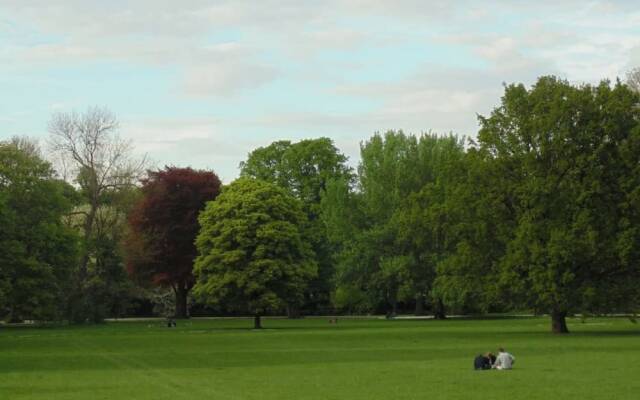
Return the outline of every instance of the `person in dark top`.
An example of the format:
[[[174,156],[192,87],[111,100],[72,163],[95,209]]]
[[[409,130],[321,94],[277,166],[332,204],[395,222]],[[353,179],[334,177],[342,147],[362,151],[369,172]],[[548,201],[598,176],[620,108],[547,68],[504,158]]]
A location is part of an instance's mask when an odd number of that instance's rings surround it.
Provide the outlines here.
[[[487,353],[476,356],[474,360],[474,369],[477,370],[490,370],[495,360],[495,356],[492,353],[488,352]]]

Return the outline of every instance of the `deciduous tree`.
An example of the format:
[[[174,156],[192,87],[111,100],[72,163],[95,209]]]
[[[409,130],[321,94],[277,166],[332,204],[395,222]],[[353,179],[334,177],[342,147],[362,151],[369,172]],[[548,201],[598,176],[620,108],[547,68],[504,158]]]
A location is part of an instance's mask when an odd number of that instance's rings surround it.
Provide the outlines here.
[[[286,304],[298,304],[304,294],[308,282],[316,276],[317,266],[313,252],[305,231],[307,223],[301,202],[274,184],[249,178],[240,178],[224,188],[216,200],[209,203],[199,218],[201,229],[196,241],[198,252],[194,271],[197,281],[194,292],[200,300],[210,303],[221,303],[228,308],[247,311],[254,315],[254,328],[261,328],[261,316],[267,312],[281,309]]]
[[[98,321],[105,317],[103,313],[105,302],[117,303],[122,290],[109,291],[108,300],[103,296],[95,297],[98,292],[106,293],[107,288],[117,282],[127,284],[123,278],[124,264],[118,247],[125,224],[125,217],[135,193],[135,187],[144,173],[145,159],[133,157],[132,142],[121,138],[118,133],[119,123],[115,115],[105,108],[92,107],[83,112],[55,113],[49,123],[49,146],[52,153],[57,159],[65,177],[74,183],[80,196],[79,202],[66,221],[81,232],[80,260],[73,275],[72,300],[68,317],[77,322],[89,320]],[[112,269],[113,275],[102,269],[117,260],[119,269]],[[117,245],[107,245],[110,241]]]
[[[29,319],[48,320],[60,318],[66,306],[68,283],[78,250],[78,236],[62,223],[62,216],[71,209],[71,203],[65,195],[66,183],[56,179],[50,164],[40,158],[37,145],[27,140],[0,143],[0,312],[15,320]]]
[[[148,177],[142,181],[142,196],[130,214],[129,219],[130,233],[127,240],[128,268],[131,275],[140,283],[147,284],[151,283],[171,287],[175,293],[176,299],[175,317],[184,318],[188,316],[187,297],[194,284],[193,263],[197,253],[194,242],[199,230],[198,217],[207,202],[215,199],[219,192],[221,183],[216,174],[210,171],[201,171],[188,168],[167,167],[163,170],[149,172]]]
[[[323,204],[331,240],[338,246],[337,258],[339,266],[338,275],[341,285],[358,287],[368,293],[373,305],[382,300],[390,307],[388,313],[395,313],[397,301],[416,301],[418,314],[422,312],[422,303],[428,298],[436,315],[444,316],[442,302],[432,290],[436,266],[450,246],[443,238],[443,220],[446,198],[456,180],[455,170],[464,153],[461,140],[453,136],[441,137],[427,133],[418,137],[391,130],[383,135],[377,134],[361,145],[361,162],[358,168],[357,184],[354,188],[346,181],[335,181],[329,185]]]
[[[306,307],[311,308],[326,308],[329,304],[335,270],[332,255],[335,249],[327,239],[326,225],[322,219],[320,201],[326,190],[327,183],[331,180],[341,179],[352,180],[352,171],[346,164],[347,158],[339,152],[330,139],[325,138],[302,140],[295,143],[288,141],[279,141],[252,151],[245,162],[241,163],[241,176],[252,177],[276,184],[300,200],[309,221],[309,235],[318,263],[318,276],[310,283],[306,297]],[[290,304],[288,310],[290,317],[298,316],[298,304]]]
[[[482,126],[478,137],[481,152],[497,171],[495,185],[503,194],[506,206],[512,208],[515,227],[500,264],[501,293],[511,300],[512,306],[530,306],[551,314],[553,332],[568,333],[565,317],[575,312],[599,312],[629,309],[637,291],[636,281],[640,276],[638,243],[640,243],[639,197],[640,187],[640,111],[636,106],[639,95],[618,82],[612,87],[608,81],[596,85],[571,86],[568,82],[552,77],[542,77],[530,90],[519,84],[506,87],[502,102],[488,117],[479,119]]]
[[[637,93],[640,93],[640,67],[636,67],[631,70],[627,73],[626,82],[626,83],[629,87],[631,89]]]

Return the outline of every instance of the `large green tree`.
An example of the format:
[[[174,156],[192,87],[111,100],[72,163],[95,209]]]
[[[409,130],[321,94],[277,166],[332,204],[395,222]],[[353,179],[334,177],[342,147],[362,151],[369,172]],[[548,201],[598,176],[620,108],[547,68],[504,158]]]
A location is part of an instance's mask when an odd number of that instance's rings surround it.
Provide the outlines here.
[[[333,278],[335,271],[332,255],[335,249],[327,239],[327,234],[320,207],[321,198],[325,193],[327,184],[330,180],[343,179],[348,180],[352,179],[352,171],[346,164],[347,158],[339,152],[330,139],[326,138],[300,140],[295,143],[288,141],[278,141],[252,151],[245,162],[241,162],[241,176],[250,177],[277,184],[302,202],[302,207],[309,220],[309,237],[318,262],[318,275],[309,285],[306,295],[305,307],[311,309],[326,308],[329,303],[329,296],[333,286]],[[290,316],[297,316],[297,304],[290,304],[288,311]]]
[[[440,137],[432,134],[425,134],[418,137],[391,130],[383,135],[377,134],[361,145],[361,162],[358,168],[357,185],[345,180],[331,182],[323,201],[323,209],[331,240],[337,246],[338,277],[342,292],[360,294],[352,288],[358,288],[368,294],[371,306],[376,307],[381,301],[388,305],[390,313],[394,313],[398,301],[415,301],[417,312],[422,312],[422,304],[427,298],[438,315],[443,316],[442,302],[433,295],[432,286],[436,265],[446,248],[437,231],[442,229],[432,225],[439,221],[435,214],[443,214],[444,201],[451,185],[455,182],[455,167],[464,154],[462,141],[453,136]]]
[[[416,298],[416,313],[421,314],[423,302],[427,300],[431,305],[436,318],[445,318],[445,304],[439,292],[434,290],[434,282],[437,275],[437,266],[455,250],[456,232],[453,228],[458,216],[453,208],[459,191],[459,187],[464,181],[466,170],[463,140],[452,136],[445,137],[425,136],[420,139],[418,144],[420,165],[424,177],[415,189],[419,191],[411,193],[402,200],[388,223],[394,237],[394,248],[400,260],[405,260],[405,278],[403,290],[408,293],[405,297]]]
[[[337,291],[354,293],[360,297],[356,289],[366,294],[370,309],[376,309],[381,306],[387,308],[389,313],[395,313],[401,283],[405,280],[403,275],[407,259],[397,258],[402,255],[394,251],[393,233],[389,226],[390,219],[403,197],[408,194],[407,188],[415,187],[408,182],[414,177],[415,168],[414,157],[417,153],[417,141],[415,137],[408,136],[401,132],[390,131],[383,135],[377,134],[361,145],[361,161],[358,167],[356,185],[342,178],[331,182],[323,199],[323,215],[329,231],[329,237],[337,250],[335,254],[337,265]]]
[[[515,225],[513,234],[506,244],[505,256],[500,260],[500,294],[509,300],[512,306],[528,306],[551,314],[552,332],[568,332],[565,317],[575,312],[629,311],[637,297],[637,281],[640,276],[640,219],[640,110],[637,106],[639,96],[621,83],[575,86],[554,77],[542,77],[529,89],[517,84],[506,87],[502,102],[487,118],[480,117],[479,150],[496,173],[493,183],[500,191],[506,207],[510,208]]]
[[[255,316],[254,323],[255,328],[261,328],[260,317],[267,312],[281,309],[286,304],[298,304],[304,294],[308,282],[316,276],[317,266],[314,254],[305,231],[307,219],[300,202],[275,184],[249,178],[241,178],[226,186],[215,201],[209,202],[199,218],[201,229],[196,241],[198,252],[194,268],[196,283],[193,293],[203,302],[223,304],[227,308],[250,312]]]
[[[435,229],[441,239],[436,243],[443,244],[445,252],[441,253],[436,266],[434,286],[435,295],[449,308],[461,313],[474,312],[501,311],[505,310],[497,290],[497,271],[499,262],[505,252],[506,244],[513,234],[514,217],[509,199],[501,190],[498,183],[500,174],[488,164],[475,148],[471,147],[465,154],[462,162],[456,164],[454,180],[448,182],[442,206],[435,209],[424,222],[427,232]]]
[[[65,194],[70,190],[63,181],[56,179],[50,164],[40,158],[36,146],[26,141],[0,142],[0,312],[13,320],[31,319],[48,320],[61,318],[66,304],[71,268],[76,260],[78,237],[62,223],[62,216],[71,209],[71,203]]]

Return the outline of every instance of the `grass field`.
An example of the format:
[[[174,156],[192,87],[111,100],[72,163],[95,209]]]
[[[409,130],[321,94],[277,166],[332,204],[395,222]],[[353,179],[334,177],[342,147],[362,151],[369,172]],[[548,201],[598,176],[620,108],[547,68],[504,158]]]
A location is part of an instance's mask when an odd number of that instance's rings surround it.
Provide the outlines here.
[[[585,322],[569,320],[570,336],[555,336],[548,333],[549,321],[543,318],[476,320],[421,321],[360,319],[341,319],[337,325],[328,324],[327,319],[309,319],[300,320],[267,319],[264,331],[251,331],[251,320],[194,320],[178,323],[178,328],[168,329],[157,322],[117,322],[98,326],[41,328],[0,327],[0,399],[337,399],[471,399],[476,398],[523,399],[640,399],[640,327],[624,319],[592,319]],[[472,371],[474,355],[501,345],[517,357],[513,371]]]

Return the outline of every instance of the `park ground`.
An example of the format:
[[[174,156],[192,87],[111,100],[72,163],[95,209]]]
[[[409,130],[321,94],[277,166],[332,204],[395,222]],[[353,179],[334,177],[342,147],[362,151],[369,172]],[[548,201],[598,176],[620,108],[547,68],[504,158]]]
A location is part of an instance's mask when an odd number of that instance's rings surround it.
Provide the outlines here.
[[[159,320],[113,322],[95,326],[19,327],[0,327],[0,399],[172,399],[323,399],[461,399],[484,398],[537,399],[639,399],[640,393],[640,327],[623,318],[569,319],[570,335],[549,334],[549,321],[545,318],[455,319],[443,321],[427,320],[339,319],[337,324],[328,324],[328,318],[308,318],[299,320],[265,319],[262,331],[251,331],[252,321],[248,319],[198,319],[179,321],[177,328],[168,328]],[[517,357],[513,371],[473,371],[472,366],[474,355],[503,346]]]

